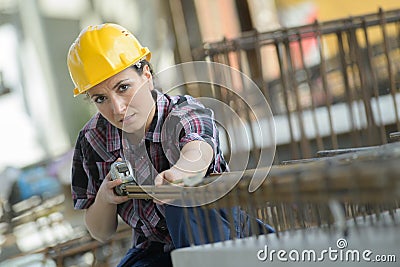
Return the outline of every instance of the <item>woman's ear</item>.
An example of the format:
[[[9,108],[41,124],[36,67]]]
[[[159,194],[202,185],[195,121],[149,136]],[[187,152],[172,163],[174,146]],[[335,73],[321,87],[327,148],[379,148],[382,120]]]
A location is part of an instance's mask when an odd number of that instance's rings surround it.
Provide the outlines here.
[[[151,79],[152,77],[151,70],[150,72],[150,67],[147,65],[146,64],[143,68],[143,74],[147,79]]]
[[[153,81],[153,77],[151,73],[150,67],[147,65],[146,64],[143,68],[143,72],[142,75],[146,78],[148,83],[149,83],[149,87],[150,91],[154,89]]]

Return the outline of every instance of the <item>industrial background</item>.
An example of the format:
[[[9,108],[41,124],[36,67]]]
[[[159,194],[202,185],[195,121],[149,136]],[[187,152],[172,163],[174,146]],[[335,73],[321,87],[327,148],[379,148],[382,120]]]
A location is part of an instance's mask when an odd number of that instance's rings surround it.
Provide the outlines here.
[[[133,32],[143,44],[153,52],[152,63],[156,73],[178,63],[203,60],[226,64],[244,73],[254,81],[270,104],[276,127],[276,152],[274,160],[275,165],[309,159],[330,150],[358,148],[384,145],[396,139],[396,132],[400,131],[400,2],[396,0],[368,1],[360,0],[145,0],[0,0],[0,125],[0,180],[4,183],[0,187],[0,266],[111,266],[115,264],[129,246],[130,230],[122,226],[117,236],[107,244],[100,244],[89,237],[83,225],[82,213],[72,210],[69,179],[73,146],[78,132],[96,110],[84,97],[73,98],[72,87],[66,64],[66,57],[69,46],[86,25],[108,22],[119,23]],[[263,149],[256,134],[251,135],[250,147],[224,146],[224,153],[230,157],[250,152],[249,168],[254,167]],[[206,94],[228,103],[250,125],[254,119],[243,104],[228,92],[216,95],[211,91]],[[186,87],[183,91],[197,97],[205,96],[195,87]],[[230,143],[228,138],[222,138],[221,143]]]

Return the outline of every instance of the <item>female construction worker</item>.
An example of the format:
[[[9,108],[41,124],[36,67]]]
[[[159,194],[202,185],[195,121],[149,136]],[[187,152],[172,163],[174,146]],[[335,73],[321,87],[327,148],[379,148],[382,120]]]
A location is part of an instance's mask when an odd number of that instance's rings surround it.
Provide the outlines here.
[[[74,95],[86,94],[96,107],[98,112],[87,123],[80,132],[76,142],[72,170],[72,193],[75,209],[85,209],[85,222],[89,232],[96,239],[103,241],[110,239],[117,229],[117,214],[133,229],[133,246],[118,266],[171,266],[170,251],[175,248],[189,246],[189,235],[197,245],[208,241],[207,236],[200,236],[200,229],[205,229],[205,215],[213,233],[214,240],[230,238],[230,227],[223,213],[213,210],[206,215],[198,208],[187,208],[185,214],[191,216],[196,209],[196,219],[191,219],[189,228],[184,219],[184,208],[166,204],[162,205],[150,200],[137,200],[115,194],[113,189],[121,183],[121,179],[111,180],[109,173],[112,163],[123,157],[128,159],[127,150],[132,153],[130,160],[135,172],[136,178],[144,183],[159,185],[170,182],[181,181],[185,177],[195,174],[204,176],[212,172],[222,172],[227,170],[227,165],[220,150],[217,129],[211,112],[190,96],[170,96],[162,93],[154,88],[152,67],[149,62],[151,54],[147,48],[142,46],[130,32],[117,24],[102,24],[84,29],[69,49],[67,61],[70,74],[75,86]],[[167,117],[173,124],[165,135],[172,140],[177,140],[179,154],[174,161],[167,154],[162,142],[162,130]],[[124,139],[132,140],[129,149],[123,149]]]

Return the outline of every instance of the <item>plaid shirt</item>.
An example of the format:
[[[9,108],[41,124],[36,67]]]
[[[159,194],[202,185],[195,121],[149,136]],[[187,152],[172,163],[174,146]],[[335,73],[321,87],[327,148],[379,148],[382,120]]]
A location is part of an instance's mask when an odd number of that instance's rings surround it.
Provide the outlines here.
[[[111,164],[119,157],[123,155],[130,160],[136,172],[136,177],[141,184],[152,184],[157,174],[171,167],[179,157],[179,151],[187,143],[196,140],[206,141],[213,147],[214,159],[210,165],[207,174],[227,171],[227,165],[222,155],[219,145],[218,131],[214,121],[212,110],[206,108],[191,96],[168,96],[154,89],[152,93],[156,103],[156,110],[154,118],[144,138],[140,144],[135,146],[127,146],[123,139],[122,131],[113,126],[102,116],[97,112],[80,132],[75,147],[72,170],[72,195],[75,209],[87,209],[94,201],[100,185],[110,170]],[[164,206],[157,205],[151,200],[139,200],[133,199],[118,205],[117,212],[124,221],[133,228],[133,247],[147,248],[151,241],[165,243],[164,250],[168,251],[173,248],[164,217]],[[167,143],[169,148],[164,148]]]

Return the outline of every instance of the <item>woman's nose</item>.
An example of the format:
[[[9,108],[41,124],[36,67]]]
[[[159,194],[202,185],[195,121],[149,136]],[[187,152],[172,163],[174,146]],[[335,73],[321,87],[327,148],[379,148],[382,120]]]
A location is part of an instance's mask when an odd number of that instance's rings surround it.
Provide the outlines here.
[[[117,96],[113,96],[115,97],[112,97],[112,101],[113,109],[115,114],[120,114],[125,113],[126,109],[126,104],[123,98]]]

